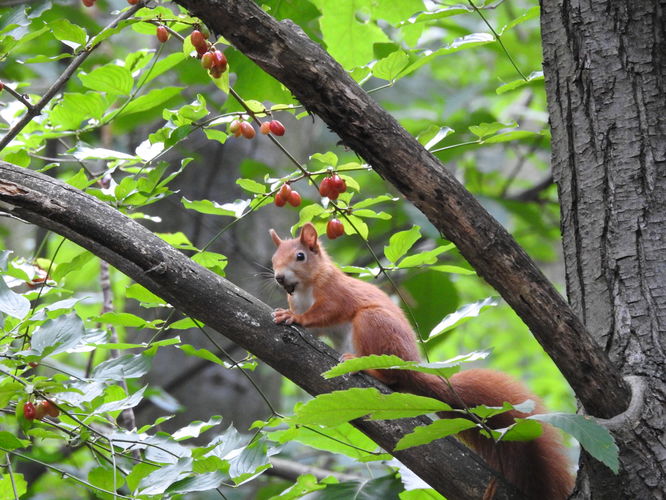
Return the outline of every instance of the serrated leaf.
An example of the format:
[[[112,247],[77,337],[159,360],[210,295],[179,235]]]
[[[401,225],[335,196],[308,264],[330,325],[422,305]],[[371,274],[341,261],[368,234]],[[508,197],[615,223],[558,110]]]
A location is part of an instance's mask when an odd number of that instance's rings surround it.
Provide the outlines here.
[[[400,258],[406,254],[416,241],[421,238],[420,227],[418,226],[414,226],[410,229],[396,233],[391,236],[388,245],[384,247],[384,255],[391,263],[395,264]]]
[[[134,355],[128,354],[123,356],[105,361],[98,365],[93,371],[92,378],[99,380],[120,380],[128,378],[137,378],[146,374],[150,369],[150,359],[146,356],[140,354]]]
[[[295,415],[289,418],[290,423],[294,424],[331,426],[338,425],[351,420],[367,416],[372,419],[389,419],[413,417],[424,414],[448,410],[450,406],[440,401],[430,398],[403,393],[382,394],[376,388],[353,388],[345,391],[336,391],[318,396],[297,408]]]
[[[476,424],[471,420],[464,418],[454,418],[452,419],[440,419],[435,421],[428,425],[416,427],[414,431],[402,437],[395,446],[395,451],[406,449],[412,447],[426,444],[438,439],[459,433],[459,432],[476,427]]]
[[[76,346],[83,340],[85,331],[83,323],[79,317],[73,314],[68,314],[48,321],[38,328],[33,335],[31,341],[31,350],[40,355],[61,353]]]
[[[427,338],[430,340],[446,332],[461,322],[473,317],[478,316],[483,309],[487,307],[493,307],[499,305],[499,299],[495,297],[488,297],[483,300],[464,305],[454,312],[447,315],[432,329]]]
[[[560,429],[574,437],[589,454],[606,465],[617,475],[619,471],[619,461],[618,456],[619,450],[613,437],[607,429],[599,424],[591,417],[582,415],[559,413],[544,414],[532,415],[526,418],[537,420],[548,423]]]
[[[0,311],[10,316],[18,319],[22,319],[27,315],[30,310],[30,302],[27,298],[12,291],[7,285],[3,277],[0,274]]]
[[[131,74],[126,68],[112,63],[99,67],[87,74],[83,73],[79,74],[79,78],[85,87],[98,91],[116,95],[129,95],[133,86],[133,79]]]

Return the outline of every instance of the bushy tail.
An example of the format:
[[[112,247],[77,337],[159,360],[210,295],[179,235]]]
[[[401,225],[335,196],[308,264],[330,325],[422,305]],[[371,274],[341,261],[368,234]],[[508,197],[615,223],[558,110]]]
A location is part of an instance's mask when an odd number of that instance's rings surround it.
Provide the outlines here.
[[[555,429],[543,423],[543,433],[538,439],[525,442],[503,442],[496,444],[473,429],[460,433],[459,437],[474,450],[494,469],[498,471],[530,499],[539,500],[565,500],[573,489],[573,479],[560,437]],[[457,409],[479,405],[500,406],[506,401],[517,404],[529,399],[537,403],[534,413],[543,413],[543,405],[523,384],[503,373],[489,370],[465,370],[451,377],[449,386],[445,380],[437,376],[414,372],[403,372],[400,377],[398,390],[435,398],[445,402]],[[491,418],[488,422],[489,427],[498,429],[511,425],[516,417],[524,417],[529,414],[512,411]],[[440,415],[443,419],[455,416],[450,413]]]

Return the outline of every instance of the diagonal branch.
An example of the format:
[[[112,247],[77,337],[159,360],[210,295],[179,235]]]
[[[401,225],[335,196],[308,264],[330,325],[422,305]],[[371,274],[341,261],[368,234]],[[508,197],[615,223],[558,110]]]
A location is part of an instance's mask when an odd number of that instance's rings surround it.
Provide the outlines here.
[[[316,114],[351,148],[362,157],[383,177],[394,185],[425,214],[438,230],[454,243],[479,274],[495,288],[523,320],[565,376],[589,414],[607,418],[622,412],[628,405],[630,392],[617,369],[587,331],[578,317],[530,258],[508,233],[447,170],[366,93],[322,47],[312,41],[299,27],[289,20],[277,22],[252,0],[174,0],[205,22],[214,31],[221,34],[255,63],[286,86],[307,109]]]
[[[297,328],[274,324],[269,307],[223,278],[198,265],[138,223],[97,199],[73,187],[45,175],[0,161],[0,208],[25,220],[61,234],[105,260],[186,314],[198,319],[255,355],[313,395],[355,387],[380,387],[376,380],[364,375],[347,376],[326,380],[320,374],[336,364],[340,355],[307,333]],[[390,453],[450,500],[480,498],[494,475],[475,454],[451,438],[438,440],[425,446]],[[427,422],[427,417],[392,421],[374,421],[358,420],[353,423],[386,450],[391,450],[404,434]],[[500,485],[496,499],[517,499],[522,497],[505,485]]]

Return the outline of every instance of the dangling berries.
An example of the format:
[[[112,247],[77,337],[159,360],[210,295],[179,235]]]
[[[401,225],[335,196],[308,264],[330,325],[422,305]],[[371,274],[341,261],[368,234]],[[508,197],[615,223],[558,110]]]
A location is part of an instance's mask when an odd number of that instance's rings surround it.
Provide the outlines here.
[[[329,177],[325,177],[321,182],[319,188],[320,195],[327,197],[332,200],[336,200],[341,193],[345,192],[347,188],[346,183],[338,174],[334,174]]]
[[[270,133],[270,122],[264,121],[266,122],[262,122],[260,128],[260,132],[265,135],[271,134]]]
[[[302,200],[300,195],[297,191],[293,190],[292,190],[289,195],[287,202],[294,207],[298,207],[301,203]]]
[[[49,415],[50,417],[55,418],[59,416],[60,415],[60,411],[52,402],[48,400],[44,400],[41,404],[40,406],[44,409],[45,413]]]
[[[274,202],[276,206],[281,207],[283,207],[287,202],[287,200],[283,198],[279,192],[275,195],[275,197]]]
[[[28,401],[24,403],[23,409],[23,413],[24,417],[28,420],[32,420],[34,419],[36,415],[36,411],[35,407],[33,403],[29,401]]]
[[[156,31],[156,36],[159,42],[162,43],[166,43],[166,42],[169,38],[169,33],[167,29],[164,25],[158,25]]]
[[[247,122],[243,121],[240,125],[240,131],[244,138],[249,139],[250,139],[254,138],[256,134],[255,130],[251,124]]]
[[[0,81],[0,91],[1,93],[4,88],[4,83]]]
[[[87,7],[91,7],[95,4],[96,0],[82,0],[83,5]]]
[[[212,52],[207,52],[202,56],[201,63],[203,68],[208,70],[212,68],[214,64],[214,56]]]
[[[341,221],[335,218],[328,221],[326,228],[326,233],[329,239],[335,239],[340,236],[344,234],[344,227]]]
[[[190,39],[192,44],[197,51],[200,58],[208,51],[208,43],[205,38],[201,31],[197,30],[193,30],[190,36]]]
[[[280,121],[276,120],[272,120],[269,124],[270,128],[270,131],[274,134],[278,136],[282,136],[284,135],[286,130],[284,126]]]
[[[284,183],[286,184],[283,184],[279,192],[280,196],[286,200],[288,200],[289,196],[292,191],[292,189],[289,183]]]
[[[241,120],[234,120],[230,123],[229,128],[229,132],[233,134],[235,137],[239,137],[241,134],[241,129],[240,131],[241,124]]]
[[[132,5],[136,5],[139,1],[140,0],[127,0],[128,2],[128,4]]]

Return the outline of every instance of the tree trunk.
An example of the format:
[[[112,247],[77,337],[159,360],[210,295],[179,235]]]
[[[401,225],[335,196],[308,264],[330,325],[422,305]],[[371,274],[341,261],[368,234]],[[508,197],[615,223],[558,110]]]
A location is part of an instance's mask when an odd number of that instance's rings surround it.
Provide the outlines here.
[[[569,301],[594,337],[624,375],[640,376],[645,388],[642,407],[634,391],[636,413],[610,424],[620,448],[621,469],[618,477],[587,455],[582,457],[575,498],[619,498],[626,499],[663,498],[666,481],[666,440],[664,433],[666,398],[665,340],[666,320],[666,174],[666,25],[664,0],[632,0],[560,1],[542,0],[542,29],[545,75],[552,132],[552,163],[561,203],[563,240]]]

